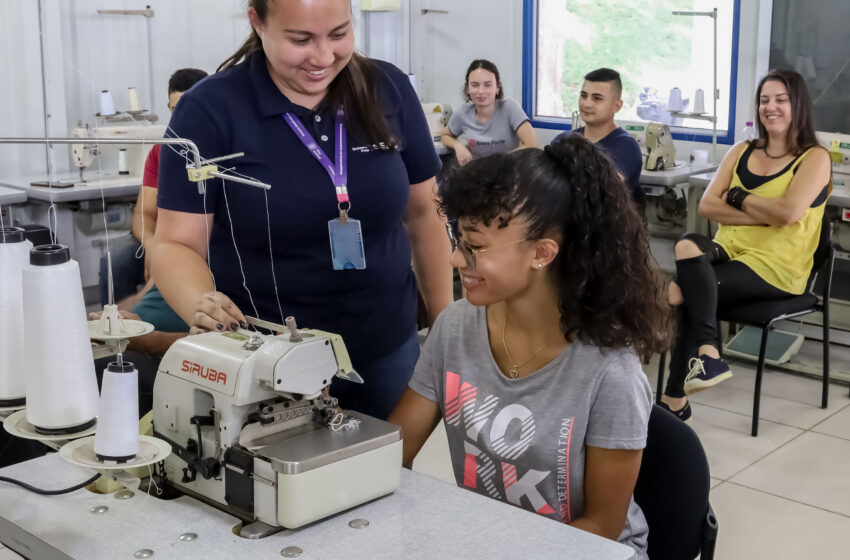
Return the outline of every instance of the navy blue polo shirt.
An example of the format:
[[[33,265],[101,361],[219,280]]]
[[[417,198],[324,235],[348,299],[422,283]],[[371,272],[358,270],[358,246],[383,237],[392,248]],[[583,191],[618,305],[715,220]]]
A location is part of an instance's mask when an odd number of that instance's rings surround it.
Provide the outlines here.
[[[388,354],[405,342],[416,330],[416,290],[409,243],[403,224],[411,185],[434,178],[440,166],[421,105],[405,74],[390,64],[376,60],[380,98],[384,114],[401,147],[397,151],[382,150],[364,144],[348,131],[348,190],[351,202],[350,216],[361,221],[367,269],[333,271],[327,221],[339,216],[335,191],[329,175],[288,126],[282,115],[293,111],[333,162],[334,155],[334,111],[316,112],[293,103],[272,83],[262,51],[241,64],[210,76],[183,95],[170,121],[171,135],[193,139],[205,159],[243,151],[245,155],[221,164],[272,186],[271,191],[218,179],[206,181],[206,198],[187,178],[185,159],[169,149],[162,149],[157,203],[160,208],[185,212],[214,214],[210,243],[210,264],[218,290],[228,295],[247,316],[256,313],[265,320],[281,322],[274,290],[272,263],[284,316],[294,315],[300,326],[341,333],[355,365]],[[234,238],[254,304],[243,284]],[[270,255],[267,225],[267,204],[274,255]]]
[[[640,184],[640,177],[643,164],[643,158],[638,144],[632,136],[621,127],[618,127],[596,143],[605,150],[605,151],[613,161],[629,186],[636,201],[640,202],[644,200],[644,194]],[[574,133],[584,135],[585,127],[575,129]],[[553,143],[571,132],[567,131],[557,136],[553,141]]]

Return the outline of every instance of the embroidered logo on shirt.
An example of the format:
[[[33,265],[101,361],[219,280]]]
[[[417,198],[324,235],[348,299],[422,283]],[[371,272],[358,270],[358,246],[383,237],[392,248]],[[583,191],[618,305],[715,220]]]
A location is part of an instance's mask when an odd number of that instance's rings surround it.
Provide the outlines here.
[[[398,148],[391,148],[384,143],[385,142],[381,142],[377,144],[358,146],[352,147],[351,151],[363,153],[369,153],[375,151],[398,151]]]

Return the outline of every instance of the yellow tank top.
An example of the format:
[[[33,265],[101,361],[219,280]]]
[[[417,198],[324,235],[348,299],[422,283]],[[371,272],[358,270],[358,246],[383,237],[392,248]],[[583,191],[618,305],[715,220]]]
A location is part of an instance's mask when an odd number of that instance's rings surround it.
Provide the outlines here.
[[[720,225],[714,239],[726,252],[731,259],[744,263],[766,282],[779,289],[794,294],[802,294],[805,290],[813,262],[813,256],[818,244],[825,206],[825,201],[817,206],[808,208],[800,220],[785,226]],[[749,147],[741,151],[734,168],[730,188],[739,187],[765,198],[778,198],[785,195],[797,169],[804,158],[813,148],[809,149],[792,162],[784,171],[757,187],[749,190],[743,185],[738,173],[739,164],[743,155],[749,151]],[[827,191],[832,192],[831,179]]]

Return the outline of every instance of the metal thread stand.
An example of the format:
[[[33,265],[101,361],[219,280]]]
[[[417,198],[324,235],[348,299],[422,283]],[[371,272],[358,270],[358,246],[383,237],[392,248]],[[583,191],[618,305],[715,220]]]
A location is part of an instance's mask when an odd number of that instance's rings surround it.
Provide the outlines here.
[[[689,11],[673,11],[672,14],[678,16],[711,17],[713,21],[713,86],[712,90],[713,94],[713,110],[712,115],[707,115],[678,111],[670,111],[671,116],[677,117],[708,121],[712,123],[712,137],[711,160],[716,162],[717,126],[717,101],[719,97],[717,85],[717,8],[709,12]]]

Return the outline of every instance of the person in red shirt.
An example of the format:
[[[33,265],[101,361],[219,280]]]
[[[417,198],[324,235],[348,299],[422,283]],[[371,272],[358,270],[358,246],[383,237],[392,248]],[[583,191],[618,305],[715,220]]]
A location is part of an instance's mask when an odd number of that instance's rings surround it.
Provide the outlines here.
[[[126,291],[119,293],[120,279],[116,284],[116,297],[121,315],[126,318],[142,320],[154,325],[155,332],[131,340],[131,349],[162,355],[175,340],[187,334],[189,328],[166,303],[157,289],[151,276],[149,255],[155,232],[157,219],[157,195],[159,160],[162,145],[158,144],[151,149],[146,160],[142,184],[138,196],[133,219],[131,245],[113,248],[113,276],[120,277],[126,270],[135,266],[142,253],[144,254],[144,287],[136,293],[124,298]],[[204,70],[185,68],[173,72],[168,84],[168,108],[172,113],[182,94],[208,75]],[[89,318],[98,318],[100,313],[92,313]],[[139,252],[139,243],[145,249]]]

